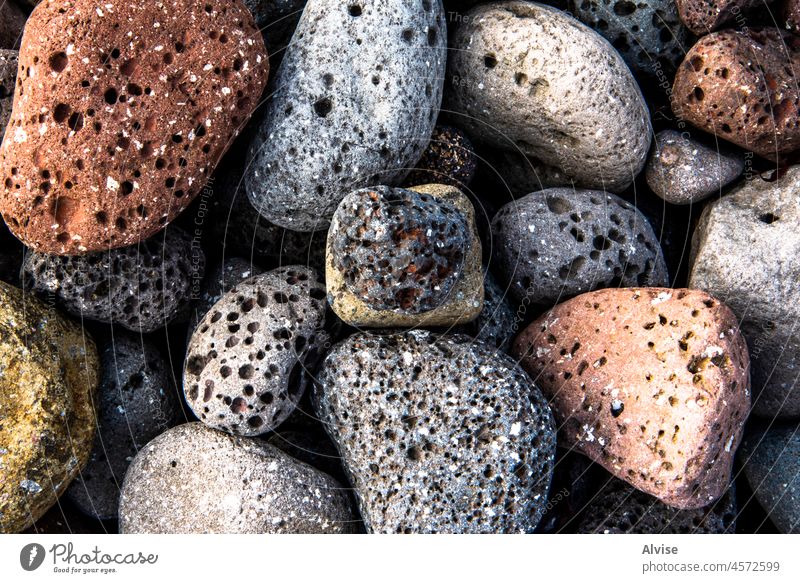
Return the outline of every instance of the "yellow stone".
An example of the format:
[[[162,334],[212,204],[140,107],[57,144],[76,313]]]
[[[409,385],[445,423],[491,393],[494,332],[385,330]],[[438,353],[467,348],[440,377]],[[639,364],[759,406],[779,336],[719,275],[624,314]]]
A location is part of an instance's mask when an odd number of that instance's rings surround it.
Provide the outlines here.
[[[92,446],[96,425],[93,403],[98,383],[99,360],[94,342],[81,327],[58,314],[55,309],[17,288],[0,281],[0,533],[19,532],[29,527],[49,509],[88,460]]]

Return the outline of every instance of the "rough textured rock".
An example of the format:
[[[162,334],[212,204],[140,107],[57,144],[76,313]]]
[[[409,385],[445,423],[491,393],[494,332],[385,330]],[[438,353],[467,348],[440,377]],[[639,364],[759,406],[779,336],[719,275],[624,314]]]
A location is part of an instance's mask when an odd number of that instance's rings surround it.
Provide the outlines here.
[[[253,205],[268,221],[296,231],[324,230],[341,199],[352,190],[379,184],[400,184],[426,148],[439,111],[445,68],[447,34],[441,0],[425,0],[422,6],[402,0],[361,0],[355,3],[335,0],[309,0],[273,84],[276,90],[267,103],[264,120],[250,148],[250,164],[246,177],[247,192]]]
[[[758,7],[762,10],[770,10],[765,4],[769,4],[774,0],[675,0],[680,18],[691,31],[698,35],[707,34],[732,21],[744,18],[747,11],[754,10]]]
[[[465,15],[452,40],[453,50],[449,56],[449,81],[445,98],[445,109],[453,112],[452,121],[466,129],[472,137],[492,147],[524,154],[541,166],[560,169],[565,175],[564,186],[573,181],[577,186],[615,191],[625,190],[642,168],[650,145],[650,125],[648,111],[635,80],[619,54],[598,34],[561,11],[534,3],[514,0],[478,6]]]
[[[484,301],[483,308],[475,320],[467,324],[457,327],[455,331],[471,336],[482,342],[495,346],[504,351],[508,350],[512,338],[517,331],[519,324],[518,316],[508,301],[509,291],[505,286],[501,286],[484,266],[484,278],[483,282],[484,294]]]
[[[11,115],[13,100],[13,96],[18,64],[18,51],[0,49],[0,141],[3,138],[6,126]]]
[[[191,202],[232,140],[258,103],[269,69],[262,37],[240,0],[171,0],[160,3],[126,3],[103,9],[90,0],[55,0],[39,5],[28,21],[20,52],[20,71],[11,121],[0,154],[0,209],[14,234],[37,251],[61,254],[80,254],[134,244],[158,232]]]
[[[322,364],[318,377],[320,385],[316,398],[319,415],[342,455],[344,466],[356,491],[366,528],[373,532],[434,532],[477,533],[530,532],[539,522],[552,476],[556,431],[549,408],[532,382],[506,355],[467,336],[437,337],[430,332],[418,330],[389,336],[356,334],[333,348]]]
[[[800,187],[800,168],[794,167],[776,181],[766,181],[767,176],[757,176],[706,208],[695,231],[690,264],[689,287],[705,290],[730,306],[741,321],[741,329],[749,345],[752,364],[753,412],[764,417],[800,418],[800,329],[797,324],[800,313],[800,291],[795,284],[800,278],[800,235],[797,228],[800,217],[800,200],[796,197]]]
[[[673,130],[664,130],[656,135],[655,146],[646,165],[646,181],[651,190],[661,198],[673,204],[688,204],[695,203],[714,194],[721,194],[722,189],[741,175],[744,168],[744,157],[726,148],[713,149],[693,139]]]
[[[79,326],[63,318],[51,308],[19,289],[0,282],[0,532],[19,532],[30,526],[52,506],[88,460],[95,431],[95,418],[92,404],[98,381],[98,358],[94,342]]]
[[[31,252],[26,256],[23,269],[32,290],[43,295],[53,294],[68,313],[84,318],[117,324],[137,332],[151,332],[166,325],[187,308],[193,289],[199,288],[205,265],[205,261],[202,251],[188,234],[172,226],[167,231],[137,245],[78,257],[70,257]]]
[[[510,293],[520,302],[526,297],[531,303],[551,305],[571,296],[603,287],[668,286],[668,274],[659,242],[648,221],[634,206],[614,195],[596,191],[554,188],[530,194],[501,208],[492,221],[493,249],[493,267],[508,285]]]
[[[767,430],[760,428],[748,432],[742,444],[739,457],[743,466],[745,475],[756,498],[779,530],[785,533],[800,533],[800,427],[796,424],[776,424]]]
[[[474,177],[477,166],[477,158],[472,144],[465,132],[457,128],[449,126],[437,126],[434,130],[430,141],[415,168],[408,176],[404,182],[408,185],[420,185],[434,183],[445,184],[464,190],[471,182]]]
[[[593,497],[578,529],[578,533],[592,533],[615,534],[623,533],[640,534],[714,534],[733,533],[735,529],[737,510],[734,492],[729,489],[722,498],[714,504],[706,508],[681,510],[672,508],[654,498],[635,489],[620,480],[611,478],[602,490]]]
[[[67,491],[67,496],[82,512],[99,519],[115,519],[118,514],[119,494],[127,468],[139,450],[155,437],[165,431],[177,420],[180,407],[178,393],[170,381],[171,373],[157,348],[144,339],[115,332],[100,356],[101,371],[97,411],[98,430],[88,463]]]
[[[155,439],[139,452],[126,475],[120,502],[120,532],[125,533],[234,533],[251,534],[274,533],[344,533],[352,530],[355,519],[345,492],[340,484],[325,474],[290,457],[278,449],[262,441],[232,436],[211,429],[200,423],[189,423],[170,429]]]
[[[651,0],[637,3],[629,0],[568,0],[567,7],[571,14],[606,38],[619,52],[627,64],[635,73],[648,77],[656,77],[658,68],[672,72],[682,60],[691,45],[691,35],[680,20],[674,0]]]
[[[12,49],[18,47],[26,21],[26,16],[18,6],[11,0],[5,0],[0,5],[0,49]]]
[[[702,291],[659,288],[635,289],[608,289],[587,293],[560,304],[531,324],[515,341],[511,351],[551,400],[565,445],[573,445],[617,477],[677,508],[702,508],[719,498],[729,484],[733,459],[750,405],[748,353],[732,310]]]
[[[325,321],[325,290],[314,271],[301,266],[290,266],[252,277],[235,285],[214,305],[198,325],[189,343],[184,371],[184,387],[188,404],[202,421],[211,427],[241,435],[258,435],[274,429],[289,416],[305,390],[307,366],[312,366],[327,337],[323,330]]]
[[[784,0],[782,11],[782,19],[781,23],[786,29],[790,30],[796,34],[800,31],[800,0]]]
[[[336,313],[344,322],[358,326],[450,325],[473,320],[481,310],[483,303],[481,260],[481,244],[475,224],[474,210],[470,201],[455,186],[435,185],[415,186],[410,190],[382,186],[354,191],[343,199],[333,218],[328,236],[326,263],[326,282],[329,302]]]
[[[776,28],[750,29],[747,34],[726,30],[703,37],[688,53],[675,78],[672,99],[673,110],[679,117],[708,132],[772,160],[794,151],[800,146],[800,124],[797,119],[800,106],[800,92],[795,72],[800,66],[800,39]]]

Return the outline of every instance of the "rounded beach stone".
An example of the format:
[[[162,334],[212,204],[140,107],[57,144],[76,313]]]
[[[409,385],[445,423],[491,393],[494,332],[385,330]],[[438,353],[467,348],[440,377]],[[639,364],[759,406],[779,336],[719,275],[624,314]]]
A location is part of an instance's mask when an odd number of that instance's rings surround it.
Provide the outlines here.
[[[158,349],[146,340],[115,331],[100,356],[101,373],[98,394],[98,431],[88,463],[67,491],[67,497],[83,512],[100,520],[115,519],[118,514],[119,494],[127,468],[139,450],[155,437],[168,429],[177,419],[180,408],[179,398],[175,388],[170,381],[171,372]]]
[[[382,186],[354,191],[342,200],[333,218],[328,235],[326,262],[326,281],[329,301],[334,311],[344,322],[357,326],[447,325],[471,321],[479,313],[483,303],[481,260],[481,244],[478,236],[471,202],[455,187],[443,185],[422,185],[409,190]]]
[[[493,267],[509,285],[509,292],[519,301],[527,300],[535,304],[551,305],[571,296],[603,287],[638,286],[668,286],[667,269],[658,239],[648,221],[636,207],[614,195],[596,191],[562,188],[554,188],[533,193],[502,207],[492,220],[493,250]]]
[[[690,204],[698,202],[714,194],[720,194],[723,188],[740,176],[744,169],[744,156],[723,148],[716,150],[678,132],[671,130],[664,130],[656,135],[655,145],[647,164],[646,171],[647,184],[653,192],[666,201],[673,204]]]
[[[680,18],[691,31],[698,35],[705,35],[719,28],[723,25],[742,18],[746,18],[745,13],[758,7],[764,10],[771,10],[764,5],[770,4],[773,0],[675,0]]]
[[[742,332],[748,342],[752,364],[753,414],[769,418],[800,419],[800,331],[796,323],[800,315],[800,289],[793,283],[800,280],[800,235],[797,226],[800,222],[800,167],[793,167],[780,177],[756,176],[732,192],[707,206],[694,233],[690,263],[689,287],[702,289],[728,304],[740,319]]]
[[[419,185],[433,183],[447,184],[464,190],[469,185],[474,177],[477,166],[477,158],[472,144],[465,132],[457,128],[449,126],[437,126],[434,130],[429,143],[422,155],[414,170],[410,173],[405,181],[407,185]]]
[[[605,534],[629,533],[634,534],[719,534],[735,532],[737,510],[734,492],[730,489],[715,503],[708,507],[682,510],[669,507],[657,499],[635,489],[618,479],[610,478],[600,492],[596,493],[588,504],[584,516],[578,529],[578,533]]]
[[[732,310],[704,292],[684,289],[645,288],[637,289],[605,289],[584,294],[556,306],[529,326],[515,341],[511,351],[551,401],[565,445],[574,446],[613,474],[670,506],[686,509],[701,508],[718,499],[729,484],[734,456],[750,406],[748,351]]]
[[[326,309],[324,286],[317,281],[317,274],[311,269],[300,266],[289,266],[252,277],[237,284],[224,294],[199,323],[189,342],[184,370],[184,388],[188,404],[199,418],[208,426],[232,433],[249,436],[262,434],[274,429],[291,414],[305,390],[308,372],[327,339],[324,329]]]
[[[19,532],[29,527],[53,505],[88,460],[96,428],[93,402],[98,382],[98,359],[95,344],[84,330],[35,298],[19,289],[0,282],[0,532]]]
[[[83,256],[70,257],[31,252],[26,256],[23,268],[31,290],[41,294],[54,294],[66,311],[78,317],[116,324],[137,332],[150,332],[165,326],[187,308],[193,288],[198,287],[203,275],[205,261],[202,251],[184,231],[171,227],[167,231],[137,245]]]
[[[800,40],[788,32],[773,28],[754,29],[746,34],[731,30],[714,33],[700,39],[688,53],[675,78],[672,95],[672,107],[677,116],[702,129],[773,161],[800,148],[800,124],[797,119],[800,106],[800,91],[795,73],[800,66]]]
[[[549,409],[535,386],[510,358],[489,346],[462,335],[438,337],[424,330],[386,336],[354,335],[333,348],[321,365],[315,399],[319,415],[337,447],[356,492],[367,531],[383,533],[476,533],[531,532],[542,517],[546,493],[551,483],[555,450],[555,426]]]
[[[5,0],[0,5],[0,49],[13,49],[19,47],[20,41],[27,18],[20,8],[12,0]]]
[[[571,14],[606,38],[619,52],[632,71],[645,77],[656,77],[659,69],[673,72],[691,46],[691,35],[680,19],[674,0],[651,0],[637,3],[630,0],[568,0],[567,8]]]
[[[126,475],[120,501],[120,533],[167,534],[211,533],[230,534],[296,533],[301,534],[346,533],[351,531],[356,520],[345,490],[333,478],[293,458],[263,441],[228,435],[195,422],[173,428],[158,436],[139,452]]]
[[[649,113],[637,84],[622,58],[603,37],[562,11],[535,3],[515,0],[480,5],[465,15],[453,37],[453,50],[449,57],[449,82],[445,97],[445,108],[451,112],[452,121],[467,130],[471,137],[492,147],[524,154],[539,165],[563,170],[566,184],[620,192],[631,184],[644,165],[651,139]]]
[[[309,0],[274,81],[275,92],[269,97],[263,121],[251,146],[245,185],[251,202],[263,217],[276,224],[299,232],[326,228],[339,202],[351,191],[376,184],[400,184],[426,148],[438,114],[445,71],[447,34],[441,0],[410,3],[405,0],[361,0],[352,3],[335,0]]]
[[[0,141],[3,138],[7,124],[11,116],[18,63],[18,52],[12,50],[0,49]]]
[[[131,245],[155,234],[189,205],[256,106],[266,82],[268,62],[262,38],[245,6],[238,0],[170,0],[159,3],[128,2],[103,10],[90,0],[52,0],[38,6],[27,22],[19,57],[22,76],[18,79],[12,116],[0,154],[0,209],[14,234],[36,251],[72,255]]]
[[[741,447],[739,457],[744,469],[745,476],[756,498],[777,528],[784,533],[800,533],[800,426],[794,423],[784,424],[775,425],[766,430],[762,427],[747,432]]]
[[[484,301],[483,308],[475,320],[467,324],[457,327],[454,331],[471,336],[484,343],[495,346],[503,351],[507,351],[510,345],[511,340],[518,328],[520,319],[508,300],[510,291],[505,287],[500,285],[491,273],[484,267],[484,278],[483,282],[484,294]]]

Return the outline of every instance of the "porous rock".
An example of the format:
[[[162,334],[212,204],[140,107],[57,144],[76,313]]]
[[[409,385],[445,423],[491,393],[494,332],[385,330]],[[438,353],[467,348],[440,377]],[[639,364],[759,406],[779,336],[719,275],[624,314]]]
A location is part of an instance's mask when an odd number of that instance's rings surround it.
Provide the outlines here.
[[[94,342],[85,331],[21,289],[0,282],[0,532],[9,533],[23,531],[39,519],[58,499],[88,460],[96,428],[93,404],[98,381],[98,358]]]
[[[680,18],[691,31],[698,35],[707,34],[732,21],[747,18],[745,13],[758,7],[765,11],[770,9],[764,5],[769,4],[774,0],[675,0]]]
[[[753,413],[765,417],[800,418],[800,331],[796,323],[800,315],[800,291],[795,284],[800,278],[800,236],[797,226],[800,221],[800,200],[796,197],[800,187],[800,168],[794,167],[778,178],[757,175],[734,191],[709,205],[705,210],[694,233],[690,263],[689,287],[703,289],[728,304],[740,319],[742,332],[748,342],[752,365]]]
[[[688,509],[705,507],[720,497],[729,484],[733,459],[750,405],[748,353],[733,312],[703,291],[659,288],[628,288],[592,291],[558,305],[535,321],[515,341],[511,351],[551,401],[565,445],[574,446],[614,475],[671,506]]]
[[[506,286],[501,286],[485,266],[483,283],[484,293],[484,301],[482,310],[472,322],[457,327],[454,331],[471,336],[482,342],[495,346],[503,351],[507,351],[511,341],[518,328],[520,319],[509,301],[510,292]]]
[[[202,421],[211,427],[232,433],[249,436],[262,434],[277,427],[292,412],[304,392],[308,370],[327,339],[324,331],[325,317],[325,290],[313,270],[300,266],[289,266],[252,277],[237,284],[224,294],[199,323],[189,343],[184,370],[184,388],[189,406]]]
[[[676,75],[672,93],[672,106],[676,115],[701,129],[771,160],[777,159],[796,150],[800,145],[800,124],[797,119],[800,106],[800,91],[795,73],[800,67],[800,39],[785,31],[775,28],[751,28],[746,33],[729,30],[721,31],[701,38],[687,54]]]
[[[508,285],[510,293],[519,301],[551,305],[568,297],[603,287],[668,286],[668,274],[658,239],[648,221],[635,206],[610,193],[562,188],[554,188],[533,193],[505,205],[495,216],[492,222],[494,268]]]
[[[254,25],[250,13],[239,0],[171,0],[160,3],[129,2],[102,9],[90,0],[53,0],[39,5],[28,20],[20,51],[20,71],[11,121],[0,152],[0,210],[14,233],[30,247],[42,252],[71,255],[130,245],[154,235],[181,212],[200,191],[218,161],[258,103],[269,69],[262,37]]]
[[[139,450],[155,437],[168,429],[177,419],[180,408],[178,393],[170,381],[171,372],[157,348],[146,339],[115,331],[100,355],[101,370],[97,411],[98,430],[88,463],[67,491],[67,497],[84,513],[102,520],[117,518],[120,491],[127,468]]]
[[[54,294],[60,304],[68,313],[84,318],[117,324],[137,332],[151,332],[166,325],[187,309],[193,290],[199,288],[205,266],[204,254],[186,232],[171,226],[167,231],[137,245],[79,256],[60,256],[31,251],[25,258],[23,269],[32,290],[43,295]]]
[[[782,19],[781,23],[786,29],[790,30],[796,34],[800,31],[800,0],[784,0],[782,11]]]
[[[435,183],[450,185],[460,189],[465,189],[471,182],[474,177],[477,166],[477,159],[473,145],[464,131],[451,126],[437,126],[434,130],[429,143],[413,171],[408,176],[404,183],[411,186]]]
[[[426,148],[439,111],[445,68],[447,34],[441,0],[425,0],[421,5],[403,0],[361,0],[352,3],[335,0],[309,0],[275,79],[275,89],[266,106],[265,117],[250,148],[250,164],[245,178],[251,204],[270,222],[299,232],[326,228],[340,200],[352,190],[378,184],[400,184]]]
[[[120,532],[125,534],[214,533],[237,534],[294,533],[306,534],[351,532],[355,520],[350,503],[341,485],[328,475],[294,459],[263,441],[228,435],[195,422],[173,428],[158,436],[140,451],[126,474],[120,501]]]
[[[723,188],[737,178],[744,169],[744,156],[724,148],[713,149],[685,135],[673,130],[664,130],[656,135],[655,145],[647,164],[646,171],[647,184],[653,192],[666,201],[673,204],[689,204],[698,202],[714,194],[720,194]]]
[[[329,229],[326,257],[326,281],[329,303],[340,318],[351,325],[364,326],[448,325],[472,321],[480,311],[483,301],[481,263],[481,244],[477,232],[472,204],[457,188],[435,184],[414,187],[410,190],[382,186],[354,191],[342,200]]]
[[[0,49],[0,141],[3,138],[8,121],[11,115],[13,99],[18,63],[18,52],[12,50]]]
[[[515,0],[480,5],[466,14],[454,35],[449,62],[449,81],[445,96],[445,109],[451,112],[452,122],[466,129],[472,138],[492,147],[525,155],[550,174],[559,168],[566,177],[562,184],[616,191],[625,190],[642,168],[651,142],[649,114],[638,86],[626,64],[610,44],[598,34],[562,11],[532,2]]]
[[[338,448],[356,494],[367,531],[384,533],[429,532],[476,533],[531,532],[540,520],[552,475],[555,446],[555,428],[551,413],[536,387],[508,356],[469,337],[459,335],[438,337],[428,331],[419,330],[387,336],[356,334],[334,347],[321,365],[315,399],[320,417]]]

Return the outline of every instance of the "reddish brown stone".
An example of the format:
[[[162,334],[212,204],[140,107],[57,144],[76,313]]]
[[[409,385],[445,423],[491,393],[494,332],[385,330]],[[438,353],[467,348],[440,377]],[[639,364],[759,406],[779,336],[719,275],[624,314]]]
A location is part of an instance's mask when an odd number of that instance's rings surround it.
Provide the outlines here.
[[[676,76],[673,91],[673,108],[676,115],[703,129],[773,161],[800,148],[800,122],[798,115],[800,92],[795,72],[800,70],[800,38],[775,28],[764,28],[750,31],[748,35],[729,30],[705,36],[689,51]]]
[[[21,35],[27,18],[20,8],[15,5],[13,1],[8,0],[4,0],[0,2],[0,49],[10,49],[18,47]]]
[[[516,339],[512,351],[552,403],[565,445],[573,445],[621,479],[670,505],[681,508],[701,508],[719,497],[728,486],[733,459],[750,405],[748,352],[731,310],[707,294],[696,290],[657,288],[604,289],[582,295],[559,305],[533,323]]]
[[[689,29],[697,35],[707,34],[715,30],[724,24],[746,18],[745,14],[752,9],[760,7],[764,10],[764,5],[772,2],[774,0],[676,0],[680,18]]]
[[[49,0],[39,5],[30,16],[22,42],[13,112],[0,153],[0,211],[14,234],[37,251],[60,254],[79,254],[134,244],[156,233],[179,214],[200,191],[217,162],[255,108],[267,79],[268,63],[263,40],[249,12],[239,0],[172,0],[104,5],[88,0]]]

